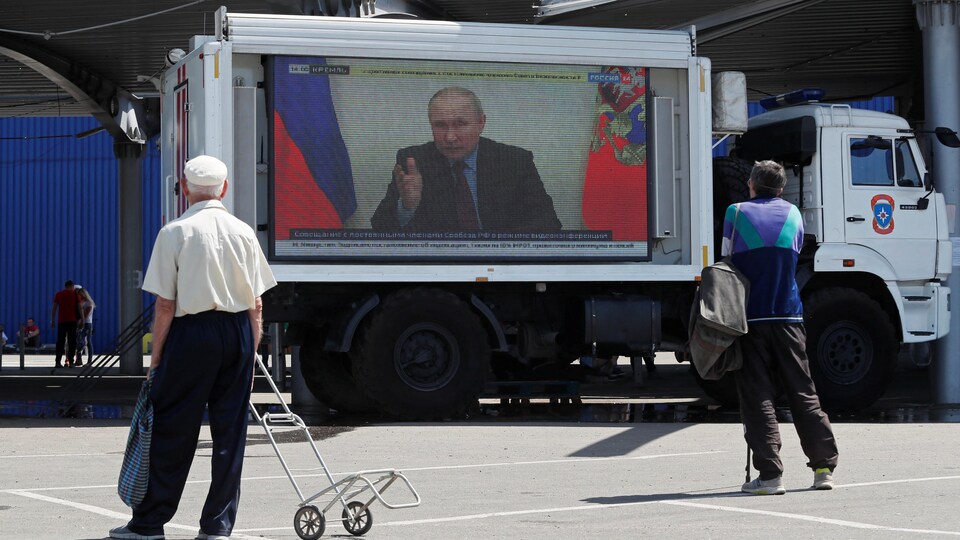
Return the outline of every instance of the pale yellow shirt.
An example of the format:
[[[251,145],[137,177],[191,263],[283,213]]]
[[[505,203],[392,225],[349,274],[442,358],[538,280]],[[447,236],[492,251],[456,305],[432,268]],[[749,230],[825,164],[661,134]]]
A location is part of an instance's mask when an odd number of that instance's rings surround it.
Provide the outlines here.
[[[219,200],[206,200],[194,204],[182,215],[162,228],[158,234],[143,283],[143,290],[176,302],[175,317],[215,310],[234,313],[248,310],[255,307],[255,299],[277,284],[252,228],[229,213]]]

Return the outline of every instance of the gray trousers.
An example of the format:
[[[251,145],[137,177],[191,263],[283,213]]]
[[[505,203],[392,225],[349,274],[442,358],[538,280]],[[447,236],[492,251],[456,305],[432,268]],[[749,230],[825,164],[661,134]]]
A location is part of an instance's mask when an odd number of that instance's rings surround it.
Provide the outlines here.
[[[810,372],[805,349],[805,330],[802,324],[771,323],[767,324],[751,324],[748,333],[740,337],[743,353],[743,368],[735,372],[742,420],[745,427],[745,439],[753,454],[753,464],[762,479],[767,480],[780,476],[784,470],[779,455],[781,440],[775,409],[778,390],[782,390],[787,398],[803,451],[809,460],[807,464],[811,469],[824,468],[835,469],[838,458],[838,450],[829,419],[822,410]]]

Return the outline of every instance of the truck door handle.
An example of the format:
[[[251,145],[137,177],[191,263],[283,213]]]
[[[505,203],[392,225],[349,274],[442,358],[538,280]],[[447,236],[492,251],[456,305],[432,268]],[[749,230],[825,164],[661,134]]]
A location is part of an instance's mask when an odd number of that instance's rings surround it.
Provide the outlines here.
[[[858,216],[850,216],[852,217],[847,217],[846,220],[848,222],[860,222],[865,221],[865,218]]]

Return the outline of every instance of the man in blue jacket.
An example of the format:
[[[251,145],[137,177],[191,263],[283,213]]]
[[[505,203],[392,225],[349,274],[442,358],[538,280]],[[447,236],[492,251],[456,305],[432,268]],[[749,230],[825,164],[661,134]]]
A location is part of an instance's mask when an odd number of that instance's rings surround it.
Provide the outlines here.
[[[781,440],[774,406],[777,396],[774,380],[781,382],[792,412],[794,423],[810,468],[814,471],[813,487],[820,490],[833,488],[833,471],[837,464],[838,450],[829,419],[823,411],[811,376],[805,349],[806,340],[801,299],[795,277],[798,256],[803,243],[803,220],[798,208],[780,197],[786,182],[784,168],[773,161],[756,162],[749,178],[750,200],[727,208],[725,216],[722,255],[732,255],[732,262],[749,279],[751,286],[747,307],[748,333],[740,337],[743,354],[743,368],[735,372],[746,442],[753,453],[753,463],[760,476],[742,486],[742,491],[756,495],[785,494],[782,478],[783,466],[779,456]]]

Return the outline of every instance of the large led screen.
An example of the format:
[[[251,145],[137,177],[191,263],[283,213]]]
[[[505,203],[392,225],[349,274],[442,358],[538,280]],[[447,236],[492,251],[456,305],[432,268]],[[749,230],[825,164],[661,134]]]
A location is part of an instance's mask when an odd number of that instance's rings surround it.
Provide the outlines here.
[[[275,259],[407,258],[413,260],[623,259],[640,260],[648,258],[647,73],[643,67],[550,65],[278,56],[269,58],[267,93],[271,126],[271,249]]]

